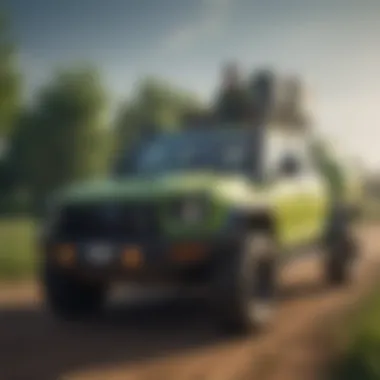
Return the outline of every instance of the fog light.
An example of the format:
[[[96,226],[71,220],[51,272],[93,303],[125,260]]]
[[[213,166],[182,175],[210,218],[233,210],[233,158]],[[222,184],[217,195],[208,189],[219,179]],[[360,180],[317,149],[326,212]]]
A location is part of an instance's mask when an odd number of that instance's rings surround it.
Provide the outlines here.
[[[72,245],[66,244],[57,247],[56,252],[56,258],[58,262],[61,266],[68,267],[72,266],[74,264],[75,260],[75,249]]]
[[[122,263],[125,267],[132,268],[138,268],[142,266],[143,262],[143,255],[141,251],[138,247],[129,247],[124,249],[121,259],[122,259]]]

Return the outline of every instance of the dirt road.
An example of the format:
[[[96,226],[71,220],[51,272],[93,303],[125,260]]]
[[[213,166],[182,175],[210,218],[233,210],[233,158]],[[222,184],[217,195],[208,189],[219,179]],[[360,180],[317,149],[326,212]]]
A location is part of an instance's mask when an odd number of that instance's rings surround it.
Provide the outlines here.
[[[338,290],[327,289],[323,284],[318,260],[312,257],[292,264],[282,273],[282,289],[280,305],[273,325],[269,330],[249,339],[239,340],[229,340],[221,335],[212,325],[202,305],[191,302],[173,304],[117,307],[111,310],[102,318],[87,324],[62,325],[54,321],[42,310],[36,287],[30,284],[16,287],[3,285],[0,289],[0,380],[66,379],[101,380],[191,380],[242,380],[254,378],[304,380],[316,378],[328,346],[328,328],[341,314],[345,308],[356,303],[372,285],[380,270],[380,238],[375,236],[380,232],[380,226],[367,226],[359,232],[363,247],[361,259],[357,267],[355,284]]]

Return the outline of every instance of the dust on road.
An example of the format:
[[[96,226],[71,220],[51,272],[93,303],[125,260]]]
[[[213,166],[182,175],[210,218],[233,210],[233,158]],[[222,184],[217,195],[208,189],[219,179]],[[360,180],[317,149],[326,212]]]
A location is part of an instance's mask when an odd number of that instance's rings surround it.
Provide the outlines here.
[[[311,258],[291,264],[282,274],[282,289],[280,305],[273,325],[269,330],[249,339],[230,340],[220,334],[213,326],[201,302],[168,301],[160,305],[128,306],[112,308],[101,319],[85,324],[61,324],[51,319],[41,308],[36,286],[2,286],[0,290],[0,380],[53,380],[60,379],[97,380],[172,380],[228,380],[242,380],[254,378],[304,380],[316,378],[324,360],[328,342],[327,328],[345,309],[359,300],[372,285],[380,266],[380,239],[377,235],[380,227],[367,227],[360,234],[363,246],[363,254],[358,266],[354,285],[332,291],[323,285],[318,259]]]

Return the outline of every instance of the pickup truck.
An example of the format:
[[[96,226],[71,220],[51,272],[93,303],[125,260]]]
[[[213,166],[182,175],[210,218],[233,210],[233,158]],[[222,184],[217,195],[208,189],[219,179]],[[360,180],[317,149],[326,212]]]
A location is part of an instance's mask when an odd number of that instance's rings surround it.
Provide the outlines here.
[[[49,201],[43,229],[43,262],[42,281],[48,306],[57,317],[69,319],[88,316],[100,310],[107,296],[109,287],[114,282],[134,283],[143,286],[164,284],[174,288],[201,286],[206,289],[210,307],[217,323],[225,330],[248,333],[264,322],[257,317],[257,305],[275,305],[278,286],[277,281],[279,268],[296,254],[309,251],[311,247],[318,246],[327,281],[331,284],[342,284],[349,279],[351,259],[356,249],[350,232],[351,214],[343,212],[345,205],[332,197],[330,181],[316,157],[312,142],[303,135],[287,133],[268,128],[248,128],[225,125],[213,128],[201,128],[155,135],[140,142],[132,154],[129,150],[117,161],[116,168],[108,178],[84,183],[74,184],[54,194]]]

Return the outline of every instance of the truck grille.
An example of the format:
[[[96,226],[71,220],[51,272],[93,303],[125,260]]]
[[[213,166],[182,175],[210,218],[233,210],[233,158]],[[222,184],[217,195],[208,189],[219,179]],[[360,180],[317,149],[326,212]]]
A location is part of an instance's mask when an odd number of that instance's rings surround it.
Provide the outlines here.
[[[117,204],[104,203],[98,204],[72,205],[65,207],[61,214],[59,229],[59,234],[66,239],[77,240],[89,240],[93,239],[110,240],[137,239],[147,239],[155,237],[159,234],[159,223],[157,206],[153,204],[141,204],[137,203],[129,204]]]

